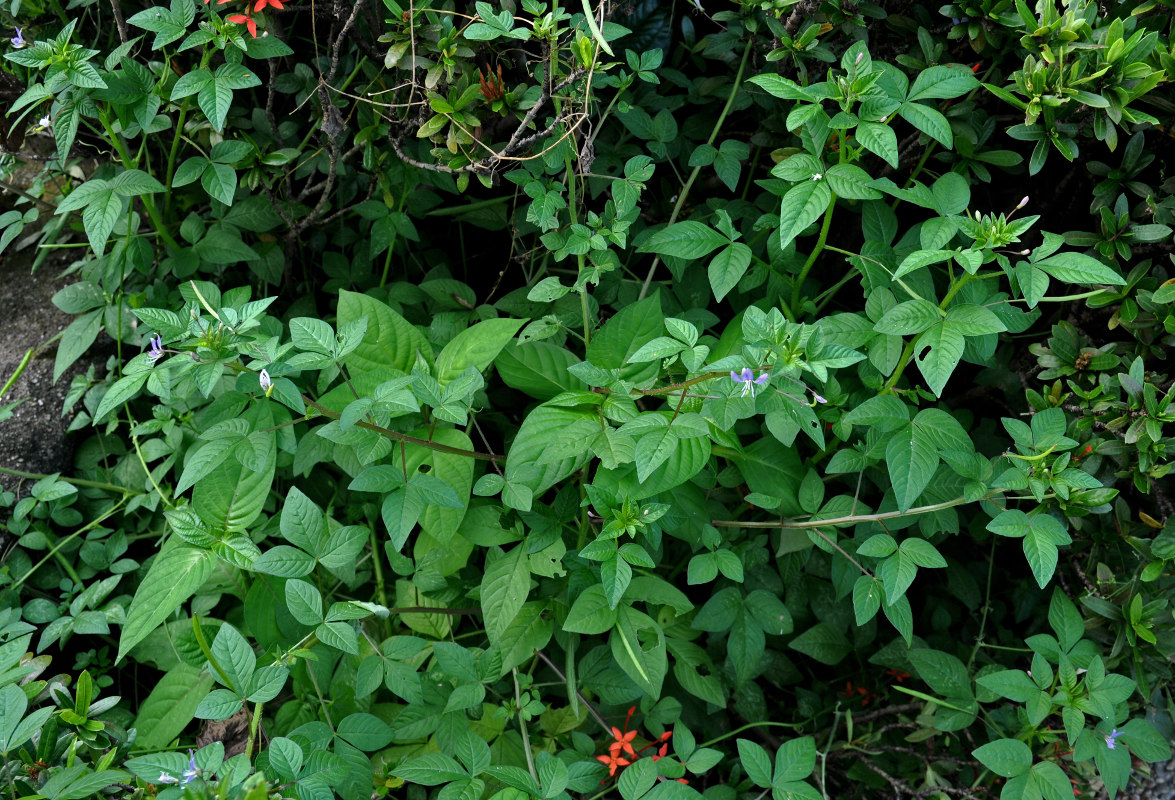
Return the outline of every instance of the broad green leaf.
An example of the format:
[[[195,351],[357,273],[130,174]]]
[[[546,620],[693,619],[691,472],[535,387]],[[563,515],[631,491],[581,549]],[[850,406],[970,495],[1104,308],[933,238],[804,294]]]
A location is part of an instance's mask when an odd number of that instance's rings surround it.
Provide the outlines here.
[[[832,192],[826,181],[809,179],[795,185],[784,195],[781,202],[780,219],[780,247],[785,248],[810,225],[818,220],[832,201]]]
[[[942,113],[928,106],[913,102],[905,102],[899,108],[897,113],[904,119],[920,131],[932,138],[949,150],[953,147],[953,134],[949,122]]]
[[[1037,268],[1042,270],[1057,279],[1067,283],[1088,285],[1097,284],[1123,285],[1127,282],[1116,271],[1090,256],[1078,253],[1058,253],[1033,264]]]
[[[879,333],[897,335],[908,335],[920,333],[943,321],[943,315],[937,305],[921,299],[913,299],[892,307],[875,323],[874,330]]]
[[[919,675],[933,691],[945,698],[972,698],[971,680],[966,667],[956,656],[938,650],[926,649],[911,649],[908,653],[908,657]]]
[[[920,334],[915,344],[914,359],[928,386],[935,395],[941,397],[945,385],[961,359],[965,348],[965,337],[957,324],[947,319]]]
[[[665,637],[660,627],[651,617],[625,605],[618,607],[618,621],[610,636],[611,653],[616,662],[629,677],[648,695],[655,698],[660,696],[662,684],[668,668]]]
[[[169,539],[162,552],[157,556],[140,584],[128,609],[120,640],[116,662],[164,621],[207,580],[212,573],[216,557],[209,551],[187,545],[177,537]]]
[[[1032,751],[1026,744],[1018,740],[1004,738],[988,743],[972,751],[972,755],[993,772],[1004,777],[1011,778],[1028,771],[1032,764]]]
[[[595,635],[606,633],[615,625],[617,613],[608,602],[602,586],[597,583],[578,594],[573,602],[563,626],[564,631],[584,634]]]
[[[916,77],[907,97],[908,101],[932,99],[954,99],[979,86],[979,82],[970,69],[960,65],[949,66],[945,65],[937,65],[921,70]]]
[[[752,260],[752,253],[748,245],[736,241],[720,251],[711,261],[707,269],[708,277],[715,299],[721,301],[738,283],[744,275]]]
[[[525,343],[507,344],[498,355],[494,363],[498,374],[506,385],[541,401],[548,400],[564,392],[586,390],[588,386],[569,372],[568,368],[579,361],[569,350],[544,341],[534,341]]]
[[[442,386],[450,382],[471,365],[481,372],[489,366],[527,320],[507,319],[489,319],[478,323],[458,333],[438,354],[435,369],[435,377]]]
[[[718,248],[729,243],[729,239],[703,223],[694,221],[685,221],[676,223],[653,234],[639,247],[639,252],[650,252],[668,256],[690,259],[700,259]]]
[[[824,177],[832,191],[839,197],[856,200],[868,200],[882,198],[883,194],[871,186],[873,178],[860,167],[850,164],[836,164],[828,169]]]
[[[344,290],[339,292],[338,317],[337,323],[340,329],[362,317],[367,317],[367,330],[362,343],[353,351],[342,358],[344,363],[353,370],[368,372],[384,367],[392,367],[408,374],[415,365],[418,352],[426,361],[431,362],[433,357],[431,346],[428,341],[414,326],[385,304],[369,296]]]
[[[932,264],[948,261],[952,257],[952,252],[947,250],[916,250],[905,257],[893,275],[894,279],[904,276],[916,270]]]
[[[886,462],[899,510],[904,511],[910,508],[925,489],[933,477],[939,461],[934,443],[917,428],[912,425],[892,434],[886,447]]]
[[[212,676],[181,661],[166,672],[139,707],[133,726],[139,731],[134,746],[146,750],[156,750],[166,748],[181,733],[194,718],[196,709],[213,685]]]
[[[760,787],[770,788],[772,784],[772,765],[771,760],[767,753],[760,745],[745,739],[739,738],[736,742],[741,763],[751,781]]]
[[[852,645],[839,630],[824,622],[820,622],[787,644],[790,648],[809,656],[819,662],[830,666],[834,666],[842,661],[852,650]]]
[[[896,135],[890,126],[875,122],[861,121],[855,131],[856,139],[865,149],[882,158],[891,166],[896,169],[899,163],[899,155],[897,139]]]
[[[978,336],[993,333],[999,333],[1007,330],[1006,325],[989,309],[983,306],[972,304],[959,304],[948,309],[946,320],[965,336]]]
[[[518,545],[509,552],[492,561],[486,568],[481,584],[480,600],[488,638],[492,644],[498,643],[525,602],[529,589],[530,578],[529,561],[523,545]]]

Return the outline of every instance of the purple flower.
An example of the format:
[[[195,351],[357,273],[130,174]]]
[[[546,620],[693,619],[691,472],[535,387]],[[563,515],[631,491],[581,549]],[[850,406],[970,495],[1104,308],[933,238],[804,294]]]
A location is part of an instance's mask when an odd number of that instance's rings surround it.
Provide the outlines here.
[[[1116,738],[1123,734],[1115,728],[1111,733],[1105,737],[1105,741],[1107,748],[1111,750],[1116,749]]]
[[[22,31],[18,26],[15,30],[16,35],[9,40],[15,48],[20,49],[24,47],[28,44],[23,38]]]
[[[734,382],[743,384],[741,396],[746,397],[749,393],[753,398],[755,393],[754,386],[765,384],[769,378],[769,374],[765,372],[761,374],[757,379],[754,376],[753,370],[749,368],[743,368],[739,373],[731,371],[730,376]]]
[[[159,360],[165,353],[162,344],[161,336],[157,334],[150,339],[150,346],[147,352],[148,358],[153,362]]]
[[[272,390],[272,381],[268,371],[263,368],[259,374],[259,380],[261,388],[266,394],[268,396]]]
[[[196,766],[193,751],[189,750],[189,763],[188,768],[184,770],[182,783],[185,785],[192,782],[198,775],[198,769]]]

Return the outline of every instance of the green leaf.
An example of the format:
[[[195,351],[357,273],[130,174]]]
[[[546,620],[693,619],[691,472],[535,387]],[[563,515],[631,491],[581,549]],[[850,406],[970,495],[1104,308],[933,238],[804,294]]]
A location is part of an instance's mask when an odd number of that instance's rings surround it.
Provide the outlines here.
[[[367,713],[353,713],[344,718],[338,725],[337,732],[338,736],[364,752],[371,752],[381,749],[389,744],[392,740],[392,730],[387,723],[377,717]]]
[[[889,439],[886,449],[886,462],[899,510],[904,511],[909,509],[929,484],[935,473],[939,460],[934,442],[923,432],[922,428],[912,425],[894,433]]]
[[[337,324],[340,329],[362,317],[367,317],[367,329],[362,343],[353,351],[343,357],[344,363],[354,371],[371,372],[381,368],[391,367],[408,374],[415,365],[418,352],[426,361],[431,362],[433,358],[432,348],[427,339],[414,326],[385,304],[369,296],[344,290],[339,293],[338,315]]]
[[[739,738],[736,742],[741,763],[751,781],[761,788],[770,788],[772,784],[772,765],[771,760],[767,753],[760,745],[745,739]]]
[[[965,347],[965,338],[958,325],[948,320],[944,321],[920,334],[915,344],[914,359],[928,386],[936,396],[941,397],[943,389],[962,357]]]
[[[892,277],[896,279],[916,270],[932,264],[948,261],[952,255],[952,251],[944,250],[916,250],[905,257]]]
[[[862,626],[875,616],[881,605],[883,590],[881,583],[877,578],[863,575],[856,580],[853,589],[853,602],[855,619],[858,626]]]
[[[102,317],[105,309],[95,309],[81,315],[72,321],[61,334],[61,342],[58,346],[53,369],[53,382],[57,381],[65,371],[85,353],[97,338],[102,326]]]
[[[1018,740],[1004,738],[988,743],[972,751],[972,755],[990,770],[998,775],[1009,778],[1023,774],[1029,770],[1032,764],[1032,751],[1026,744]]]
[[[1125,285],[1126,281],[1116,271],[1090,256],[1077,253],[1059,253],[1032,264],[1057,279],[1067,283],[1089,285],[1096,284]]]
[[[948,653],[930,649],[910,649],[907,655],[919,676],[933,691],[946,698],[969,698],[973,696],[970,677],[966,667],[960,659]]]
[[[568,372],[568,368],[579,361],[567,349],[542,341],[525,342],[505,346],[494,361],[498,374],[506,385],[541,401],[548,400],[563,392],[584,390],[588,388],[586,384]]]
[[[173,536],[155,559],[139,586],[128,609],[120,640],[116,662],[121,661],[124,656],[167,618],[208,579],[212,573],[216,558],[210,551],[188,546]]]
[[[857,140],[864,148],[882,158],[894,168],[899,166],[899,154],[896,133],[887,125],[875,122],[861,121],[854,132]]]
[[[690,259],[697,259],[709,254],[714,250],[729,243],[729,239],[703,223],[694,221],[686,221],[673,224],[653,234],[638,248],[638,252],[650,252],[662,255]]]
[[[659,697],[668,666],[665,637],[660,627],[651,617],[622,604],[618,610],[617,624],[610,636],[610,645],[613,658],[625,673],[650,697]]]
[[[960,96],[979,86],[979,82],[970,69],[960,65],[936,65],[924,69],[919,72],[907,96],[908,101],[932,99],[952,99]]]
[[[918,334],[942,322],[944,316],[937,305],[921,299],[914,299],[899,304],[889,309],[874,325],[874,331],[885,334],[902,335]]]
[[[317,589],[312,585],[304,581],[293,579],[287,581],[285,585],[285,595],[286,605],[294,619],[304,625],[313,626],[322,622],[324,618],[322,597]]]
[[[630,364],[629,359],[642,345],[662,334],[664,317],[661,310],[660,293],[638,302],[625,306],[610,319],[593,338],[587,350],[587,361],[594,366],[605,369],[619,369],[625,379],[635,379],[647,376],[646,380],[652,381],[659,370],[657,364]]]
[[[949,122],[943,114],[928,106],[913,102],[905,102],[899,108],[897,113],[904,119],[916,128],[941,144],[949,150],[953,148],[953,135]]]
[[[983,306],[972,304],[959,304],[948,309],[946,318],[948,322],[966,336],[976,336],[1007,331],[1007,327],[991,310]]]
[[[788,646],[826,665],[833,666],[841,662],[852,650],[852,645],[839,630],[824,622],[820,622],[791,641]]]
[[[467,773],[455,759],[440,753],[429,753],[409,760],[395,769],[393,774],[409,783],[427,786],[433,786],[470,777]]]
[[[785,248],[809,226],[818,220],[832,201],[832,191],[826,181],[809,179],[795,185],[784,195],[781,202],[780,219],[780,247]]]
[[[824,178],[833,192],[839,197],[856,200],[869,200],[883,197],[882,193],[870,185],[874,179],[858,166],[850,164],[835,164],[824,173]]]
[[[156,750],[165,748],[181,734],[194,717],[196,709],[212,687],[213,681],[210,674],[181,661],[166,672],[139,707],[133,725],[138,732],[136,747],[147,750]]]
[[[593,635],[603,634],[612,629],[617,619],[617,614],[606,598],[603,586],[594,584],[576,596],[563,624],[563,630],[570,632]]]
[[[492,645],[499,641],[522,607],[529,592],[530,575],[529,562],[524,545],[519,545],[487,565],[481,584],[480,601],[487,635]]]
[[[773,786],[778,787],[785,783],[802,780],[812,774],[816,764],[817,752],[814,739],[809,736],[783,742],[776,754]]]
[[[635,457],[638,481],[644,483],[652,472],[666,462],[679,446],[680,440],[675,430],[669,426],[661,428],[656,428],[643,436],[636,442]]]
[[[719,252],[711,261],[707,269],[709,281],[716,300],[721,301],[737,284],[741,280],[752,260],[752,251],[747,245],[740,242],[731,244]]]
[[[478,323],[458,333],[438,354],[434,373],[437,380],[443,387],[471,366],[482,372],[491,364],[527,320],[523,319],[490,319]]]

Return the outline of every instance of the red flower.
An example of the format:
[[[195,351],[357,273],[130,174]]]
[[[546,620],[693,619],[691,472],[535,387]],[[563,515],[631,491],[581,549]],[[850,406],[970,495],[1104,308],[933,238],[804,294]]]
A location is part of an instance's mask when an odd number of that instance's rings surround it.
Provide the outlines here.
[[[243,14],[237,14],[226,17],[227,21],[239,24],[245,24],[252,38],[256,38],[257,34],[257,26],[255,21],[250,17]]]
[[[630,765],[630,761],[619,756],[618,752],[611,752],[607,755],[602,755],[595,757],[600,761],[609,767],[609,776],[615,776],[617,767],[622,767]]]
[[[617,754],[624,751],[635,757],[636,753],[631,743],[637,734],[636,730],[624,732],[615,727],[612,727],[612,734],[615,739],[609,746],[610,753]]]
[[[910,674],[899,670],[895,668],[886,670],[886,674],[894,678],[898,683],[902,683],[905,679],[910,677]]]
[[[268,6],[281,10],[285,9],[281,0],[257,0],[253,10],[257,12],[261,11]]]

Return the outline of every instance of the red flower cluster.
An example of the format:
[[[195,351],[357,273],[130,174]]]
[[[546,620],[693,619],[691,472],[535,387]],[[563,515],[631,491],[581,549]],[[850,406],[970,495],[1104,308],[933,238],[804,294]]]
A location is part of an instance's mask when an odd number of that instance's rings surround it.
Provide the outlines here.
[[[644,751],[660,743],[657,753],[650,757],[655,762],[668,755],[668,741],[672,735],[672,731],[667,731],[660,735],[658,739],[645,745],[638,750],[634,749],[632,742],[636,739],[637,731],[627,729],[636,708],[631,706],[626,717],[623,730],[614,726],[610,729],[613,739],[608,746],[608,754],[595,757],[609,768],[609,776],[614,777],[618,769],[628,766],[634,762],[628,758],[623,757],[624,753],[635,759]],[[679,778],[677,782],[688,784],[687,779]]]
[[[843,696],[850,698],[861,696],[861,707],[867,707],[871,701],[878,698],[877,694],[861,686],[854,687],[851,682],[846,682],[846,689],[839,693]]]
[[[257,38],[257,24],[252,14],[262,11],[267,7],[272,7],[279,10],[284,10],[283,0],[256,0],[255,4],[253,0],[247,0],[246,13],[238,13],[227,16],[226,20],[233,23],[245,25],[252,38]],[[224,5],[232,0],[217,0],[217,5]],[[209,4],[210,0],[204,0],[205,5]]]

